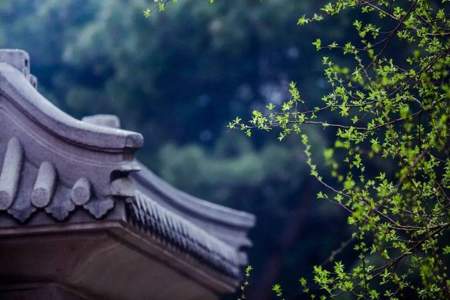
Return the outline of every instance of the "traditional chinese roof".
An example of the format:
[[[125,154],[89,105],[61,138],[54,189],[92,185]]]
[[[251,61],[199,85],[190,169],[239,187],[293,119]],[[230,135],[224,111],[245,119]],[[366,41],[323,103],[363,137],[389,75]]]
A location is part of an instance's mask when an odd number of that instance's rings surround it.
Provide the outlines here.
[[[30,59],[26,52],[19,50],[0,50],[0,242],[8,240],[17,255],[16,261],[27,260],[22,248],[17,248],[17,237],[84,233],[108,233],[108,244],[129,245],[118,252],[117,257],[130,259],[136,256],[136,251],[145,255],[147,261],[143,258],[136,260],[143,265],[156,262],[159,267],[152,270],[116,263],[126,275],[120,282],[126,282],[128,289],[139,286],[141,290],[124,292],[113,284],[107,288],[99,283],[87,282],[73,279],[74,273],[68,273],[67,277],[53,278],[50,273],[42,276],[57,281],[62,285],[84,290],[87,295],[91,293],[114,299],[137,299],[151,292],[155,299],[170,297],[201,295],[199,299],[209,299],[215,295],[233,291],[239,283],[242,266],[246,264],[245,248],[251,245],[246,233],[254,224],[255,220],[252,215],[221,206],[196,198],[176,189],[161,179],[134,158],[134,154],[143,144],[142,134],[120,129],[120,123],[117,117],[108,115],[98,115],[76,120],[57,108],[37,91],[37,80],[30,72]],[[158,298],[158,284],[139,284],[147,276],[157,276],[156,269],[162,280],[177,279],[187,291],[166,291]],[[21,279],[40,274],[40,270],[9,270],[0,250],[0,279],[8,272],[17,272],[12,284],[18,284]],[[106,256],[97,258],[89,267],[92,276],[102,272],[93,266],[101,265]],[[74,246],[73,257],[81,255],[83,251]],[[64,236],[64,246],[72,243],[69,236]],[[30,245],[43,248],[43,243],[34,241]],[[61,255],[54,246],[50,252]],[[111,264],[115,263],[115,256],[111,256]],[[6,245],[0,244],[1,249],[6,249]],[[76,245],[85,244],[84,240]]]

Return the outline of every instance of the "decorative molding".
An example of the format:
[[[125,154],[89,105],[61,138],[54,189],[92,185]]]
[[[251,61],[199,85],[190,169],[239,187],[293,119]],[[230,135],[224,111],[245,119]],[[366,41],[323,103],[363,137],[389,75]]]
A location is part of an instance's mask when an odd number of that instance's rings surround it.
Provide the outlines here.
[[[16,196],[18,188],[23,161],[23,150],[21,145],[17,138],[13,137],[8,142],[6,151],[4,157],[3,166],[1,171],[0,180],[0,210],[5,210],[9,208],[12,204]]]
[[[51,163],[46,161],[41,163],[35,183],[33,189],[31,196],[31,201],[35,207],[41,208],[47,206],[52,198],[54,192],[56,181],[56,172],[54,167]]]

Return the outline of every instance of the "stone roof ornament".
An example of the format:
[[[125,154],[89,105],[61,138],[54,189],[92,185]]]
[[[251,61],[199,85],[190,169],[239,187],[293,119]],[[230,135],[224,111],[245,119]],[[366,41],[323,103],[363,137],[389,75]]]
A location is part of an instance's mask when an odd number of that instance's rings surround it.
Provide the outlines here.
[[[87,117],[80,121],[73,118],[56,108],[36,90],[36,78],[30,74],[30,58],[23,50],[0,50],[0,265],[0,295],[5,295],[4,300],[23,292],[22,285],[40,286],[29,295],[19,294],[27,300],[55,289],[60,293],[70,294],[73,299],[98,299],[94,295],[103,299],[145,299],[152,295],[152,299],[215,299],[219,294],[231,292],[238,286],[242,268],[247,262],[245,248],[252,245],[246,234],[256,220],[252,215],[207,202],[178,190],[162,180],[134,158],[134,154],[143,144],[142,134],[120,129],[120,120],[114,115],[99,115]],[[108,279],[101,279],[106,267],[108,271]],[[174,287],[163,287],[170,281]]]
[[[29,81],[33,87],[37,88],[37,78],[30,73],[30,58],[28,53],[22,50],[16,49],[0,49],[0,62],[8,63],[10,65],[14,67],[26,77]]]

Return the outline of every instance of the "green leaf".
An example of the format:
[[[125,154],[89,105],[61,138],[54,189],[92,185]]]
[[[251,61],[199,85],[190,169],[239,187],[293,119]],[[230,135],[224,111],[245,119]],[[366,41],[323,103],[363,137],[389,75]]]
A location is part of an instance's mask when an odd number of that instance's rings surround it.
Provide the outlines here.
[[[321,49],[321,41],[318,37],[312,44],[314,45],[317,51]]]

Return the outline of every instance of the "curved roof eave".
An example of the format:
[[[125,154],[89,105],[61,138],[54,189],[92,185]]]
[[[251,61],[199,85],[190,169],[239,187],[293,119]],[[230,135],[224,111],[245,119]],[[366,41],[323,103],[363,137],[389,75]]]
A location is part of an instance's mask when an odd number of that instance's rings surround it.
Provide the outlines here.
[[[143,144],[143,136],[138,133],[114,128],[99,126],[80,121],[68,115],[57,108],[46,99],[35,89],[21,72],[12,66],[6,63],[0,63],[0,93],[12,104],[29,118],[49,132],[61,139],[65,141],[85,148],[103,152],[121,152],[126,149],[135,149],[140,148]]]
[[[247,230],[255,225],[256,220],[254,215],[212,203],[198,198],[181,191],[166,182],[160,178],[139,161],[138,164],[141,172],[137,172],[131,175],[136,181],[145,187],[158,193],[168,202],[179,209],[188,212],[192,216],[222,225],[239,228]]]

